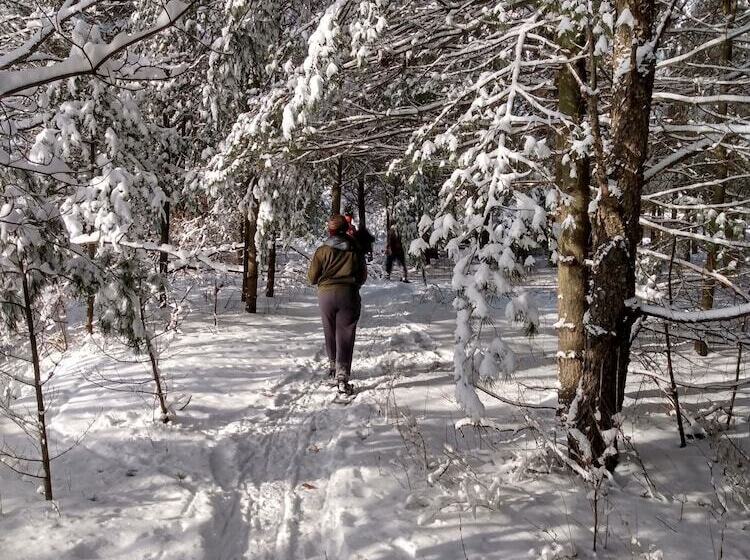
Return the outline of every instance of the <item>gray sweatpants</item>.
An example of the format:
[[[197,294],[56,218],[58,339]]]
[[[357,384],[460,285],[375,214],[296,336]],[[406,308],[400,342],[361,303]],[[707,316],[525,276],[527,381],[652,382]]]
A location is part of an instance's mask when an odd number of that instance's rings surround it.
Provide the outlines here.
[[[357,325],[361,310],[361,301],[359,293],[355,287],[343,287],[319,293],[318,297],[325,338],[325,345],[331,369],[335,369],[336,381],[348,381],[351,373],[351,365]]]

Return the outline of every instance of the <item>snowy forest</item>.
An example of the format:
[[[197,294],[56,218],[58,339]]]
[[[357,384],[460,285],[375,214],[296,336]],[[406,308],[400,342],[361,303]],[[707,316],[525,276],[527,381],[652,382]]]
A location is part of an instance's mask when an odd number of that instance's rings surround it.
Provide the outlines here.
[[[750,10],[747,0],[0,0],[0,559],[240,560],[749,559],[750,543]]]

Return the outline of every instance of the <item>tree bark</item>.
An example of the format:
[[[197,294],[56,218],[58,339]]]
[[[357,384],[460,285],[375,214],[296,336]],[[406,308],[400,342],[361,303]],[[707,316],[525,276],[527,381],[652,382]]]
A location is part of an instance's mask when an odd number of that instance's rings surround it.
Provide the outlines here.
[[[337,167],[337,179],[332,188],[332,199],[331,214],[341,214],[341,208],[342,187],[343,179],[343,159],[339,156]]]
[[[95,303],[95,299],[94,295],[88,295],[86,303],[87,308],[86,317],[86,322],[85,327],[86,331],[89,335],[93,334],[94,311]],[[96,155],[97,145],[94,139],[90,144],[90,166],[91,180],[93,180],[96,174]],[[87,251],[89,258],[93,260],[96,250],[96,245],[90,242],[87,246]]]
[[[654,246],[660,242],[661,238],[661,231],[654,228],[651,232],[651,245]],[[663,216],[663,212],[662,208],[658,205],[654,205],[654,209],[653,213],[654,219],[657,223],[661,221],[661,217]]]
[[[619,77],[613,81],[611,119],[612,150],[608,163],[612,173],[603,181],[599,182],[600,197],[592,226],[593,235],[590,302],[586,352],[582,379],[583,399],[579,404],[578,427],[591,442],[592,460],[599,461],[610,442],[605,439],[604,432],[613,427],[612,417],[621,409],[630,354],[630,334],[634,317],[626,303],[635,296],[635,262],[640,233],[639,223],[644,163],[647,155],[650,113],[654,74],[654,56],[643,52],[651,42],[654,16],[654,0],[617,0],[617,16],[627,9],[632,13],[634,26],[618,25],[614,39],[613,71]],[[609,469],[614,468],[617,458],[616,453],[604,458],[603,462]],[[617,184],[616,192],[608,187],[611,183]]]
[[[588,215],[590,178],[588,158],[564,159],[571,149],[571,131],[559,130],[556,140],[558,155],[556,183],[565,197],[558,207],[556,221],[560,229],[558,237],[558,314],[559,320],[558,343],[558,377],[560,385],[558,395],[561,413],[566,412],[574,398],[583,372],[583,360],[586,339],[584,325],[584,315],[587,309],[586,295],[588,275],[585,263],[589,249],[590,223]],[[586,107],[579,84],[570,68],[563,64],[558,75],[558,109],[576,123],[580,123],[585,115]],[[559,41],[562,47],[567,50],[574,48],[573,38],[566,34]],[[586,76],[585,61],[581,59],[574,68],[581,79]]]
[[[360,175],[357,184],[357,191],[358,213],[358,222],[359,229],[366,229],[366,211],[365,188],[365,177],[364,172]]]
[[[245,227],[245,240],[247,265],[245,269],[245,310],[249,313],[256,313],[257,309],[257,295],[258,273],[257,248],[255,238],[257,230],[258,201],[254,194],[250,193],[249,198],[249,206],[246,218]]]
[[[48,432],[46,424],[46,413],[41,374],[41,367],[38,349],[31,297],[28,282],[27,271],[21,273],[24,302],[24,310],[29,340],[34,378],[34,385],[37,407],[37,425],[40,448],[42,457],[43,483],[45,499],[49,501],[53,499],[51,472],[51,464],[48,443]]]
[[[384,189],[384,197],[386,216],[386,235],[390,230],[392,224],[393,226],[393,217],[391,207],[393,199],[393,196],[389,188],[388,189],[389,185],[386,185]]]
[[[155,392],[159,405],[161,413],[161,419],[163,423],[168,423],[170,419],[169,411],[167,403],[166,386],[162,378],[161,371],[158,362],[158,355],[153,343],[151,336],[148,331],[148,327],[146,321],[146,314],[143,300],[139,298],[139,306],[140,318],[144,333],[144,338],[152,372],[152,376],[155,384]]]
[[[95,296],[90,294],[87,298],[86,305],[87,309],[86,314],[86,322],[85,327],[86,331],[89,335],[93,334],[93,328],[95,305]],[[95,246],[93,243],[89,243],[87,247],[89,258],[93,259],[95,255]]]
[[[165,245],[169,244],[170,240],[170,201],[165,201],[163,208],[163,212],[160,218],[159,228],[160,230],[160,244]],[[168,253],[163,251],[159,256],[159,271],[162,278],[162,286],[160,296],[160,302],[162,306],[166,305],[167,300],[166,287],[166,278],[168,271],[169,258]]]
[[[271,232],[269,237],[268,246],[268,256],[267,263],[268,267],[267,276],[266,289],[265,293],[266,297],[274,297],[275,279],[276,257],[276,240],[275,233]]]
[[[701,303],[701,309],[708,310],[713,309],[715,296],[715,280],[707,275],[703,275],[703,281]],[[725,147],[720,143],[715,152],[718,162],[717,178],[722,179],[729,177],[729,158]],[[727,67],[731,64],[733,52],[733,40],[727,37],[719,48],[719,66]],[[725,29],[728,30],[734,21],[737,5],[735,0],[722,0],[722,11],[725,17]],[[727,182],[721,181],[713,187],[710,200],[712,204],[723,204],[726,200],[726,190]],[[707,254],[705,268],[708,273],[713,272],[717,265],[717,246],[709,243],[705,250]],[[706,340],[695,340],[694,346],[695,350],[699,355],[704,356],[708,355],[709,349]],[[717,112],[720,121],[725,119],[728,113],[728,102],[719,102]],[[707,234],[714,235],[718,228],[714,219],[706,224]],[[719,85],[719,93],[728,93],[729,85]]]
[[[245,302],[246,298],[247,284],[248,256],[248,251],[247,249],[249,245],[247,237],[248,227],[248,219],[246,213],[242,215],[241,226],[241,236],[243,241],[242,256],[243,273],[242,278],[242,282],[241,301]]]

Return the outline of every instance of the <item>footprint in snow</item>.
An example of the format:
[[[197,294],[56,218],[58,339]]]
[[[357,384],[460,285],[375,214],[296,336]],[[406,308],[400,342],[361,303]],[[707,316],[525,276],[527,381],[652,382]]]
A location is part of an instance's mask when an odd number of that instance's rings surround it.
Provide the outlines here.
[[[340,514],[340,525],[351,527],[355,525],[356,520],[356,516],[348,512],[345,511]]]

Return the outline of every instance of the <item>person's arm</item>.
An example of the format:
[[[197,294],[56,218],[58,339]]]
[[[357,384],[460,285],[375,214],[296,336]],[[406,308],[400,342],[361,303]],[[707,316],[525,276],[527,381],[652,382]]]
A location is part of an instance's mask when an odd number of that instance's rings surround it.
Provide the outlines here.
[[[311,260],[307,276],[309,283],[316,286],[320,278],[322,269],[321,264],[321,260],[319,257],[319,248],[314,254]]]

